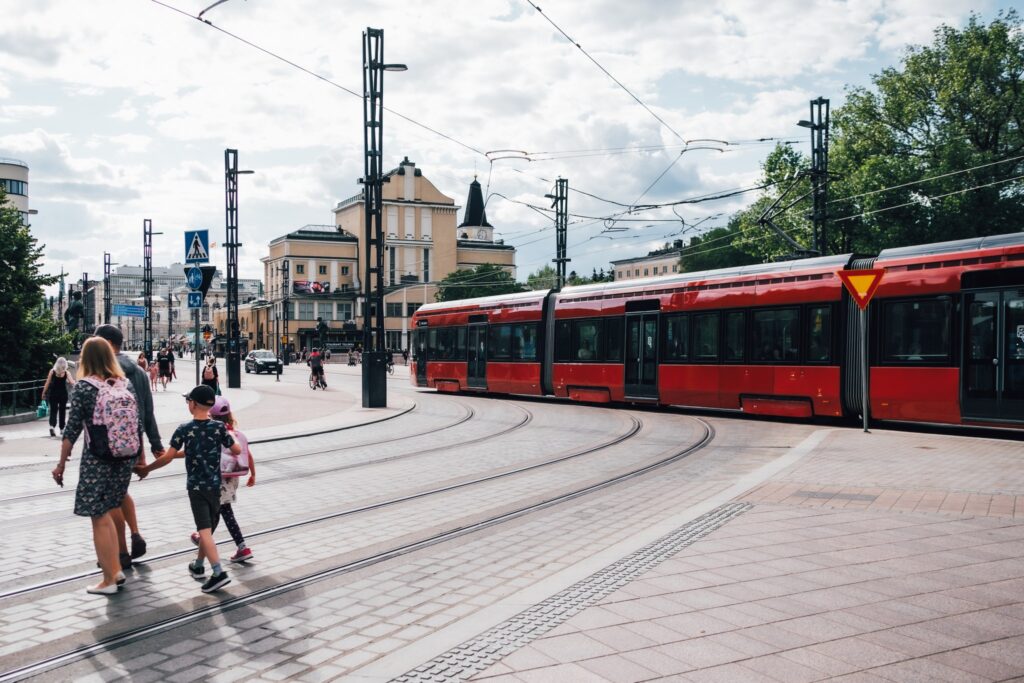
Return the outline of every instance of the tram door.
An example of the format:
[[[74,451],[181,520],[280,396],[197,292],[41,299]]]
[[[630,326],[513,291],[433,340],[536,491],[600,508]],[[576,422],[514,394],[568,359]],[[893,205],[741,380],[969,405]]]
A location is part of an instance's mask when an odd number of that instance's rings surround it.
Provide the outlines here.
[[[418,386],[427,386],[427,365],[428,361],[427,354],[427,350],[428,328],[423,327],[416,330],[414,334],[414,358],[416,362],[416,378]]]
[[[625,398],[634,398],[649,399],[658,397],[657,376],[658,314],[653,312],[626,314],[625,390]]]
[[[963,391],[962,410],[964,417],[1024,420],[1024,287],[965,293],[965,343],[963,357]]]
[[[484,324],[470,324],[468,328],[467,343],[467,358],[468,362],[467,377],[468,386],[472,388],[487,389],[486,372],[488,326]]]

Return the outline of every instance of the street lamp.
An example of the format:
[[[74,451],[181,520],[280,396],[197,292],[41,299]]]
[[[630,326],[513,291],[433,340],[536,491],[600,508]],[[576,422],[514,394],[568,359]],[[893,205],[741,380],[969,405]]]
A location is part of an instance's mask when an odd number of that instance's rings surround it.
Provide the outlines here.
[[[828,254],[827,226],[828,153],[830,114],[830,101],[822,96],[810,101],[810,120],[799,120],[796,125],[810,130],[812,162],[810,176],[812,184],[813,209],[811,216],[813,224],[814,249],[823,256]]]
[[[282,296],[283,320],[283,335],[278,335],[278,342],[280,345],[282,356],[282,363],[286,365],[290,364],[290,357],[285,340],[288,336],[289,308],[290,270],[290,263],[289,259],[283,259],[280,266],[276,269],[281,273],[282,287],[283,291]]]
[[[362,404],[364,408],[387,407],[384,284],[384,236],[382,220],[382,189],[383,181],[381,164],[383,143],[383,72],[408,70],[405,64],[386,64],[383,59],[383,29],[367,28],[363,35],[364,137],[364,174],[363,178],[365,209],[365,259],[362,385]]]

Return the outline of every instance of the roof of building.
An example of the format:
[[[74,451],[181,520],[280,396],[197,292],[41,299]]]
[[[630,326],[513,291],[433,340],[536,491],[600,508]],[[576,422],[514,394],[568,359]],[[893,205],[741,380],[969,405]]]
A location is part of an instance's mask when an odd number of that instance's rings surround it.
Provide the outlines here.
[[[314,241],[356,242],[357,238],[353,235],[343,230],[340,226],[333,225],[311,224],[302,227],[292,232],[271,240],[270,246],[287,240]]]
[[[481,186],[475,177],[470,186],[464,218],[458,227],[494,227],[487,220],[484,202],[482,195]]]
[[[16,159],[12,158],[0,157],[0,164],[20,166],[25,168],[29,168],[27,163],[23,161]]]
[[[496,242],[465,240],[457,240],[457,247],[463,249],[475,249],[498,250],[515,250],[514,246]]]
[[[651,251],[645,256],[635,257],[631,258],[611,261],[611,265],[623,264],[646,261],[652,259],[663,258],[674,255],[680,256],[684,248],[680,246],[672,246]]]

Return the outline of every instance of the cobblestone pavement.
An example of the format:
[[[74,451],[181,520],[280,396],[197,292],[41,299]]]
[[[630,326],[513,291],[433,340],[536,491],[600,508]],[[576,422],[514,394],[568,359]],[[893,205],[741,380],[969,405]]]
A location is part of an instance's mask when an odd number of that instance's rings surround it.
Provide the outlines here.
[[[206,616],[40,674],[37,680],[229,681],[544,680],[812,680],[857,675],[862,680],[999,680],[1024,674],[1024,562],[1024,524],[995,497],[1024,494],[1020,442],[850,429],[705,417],[716,433],[710,445],[646,475],[475,531],[360,566],[363,558],[600,481],[677,452],[703,435],[701,423],[685,414],[585,407],[561,403],[434,395],[391,382],[391,397],[417,407],[367,436],[367,428],[261,447],[260,486],[240,493],[237,509],[244,530],[253,532],[366,506],[371,508],[252,538],[257,561],[230,568],[235,582],[218,596],[203,596],[184,569],[185,555],[140,565],[115,599],[85,596],[83,580],[0,599],[0,672],[196,609],[223,605]],[[70,496],[0,502],[4,554],[41,546],[47,570],[0,567],[0,591],[82,570],[92,563],[87,524],[70,516]],[[133,484],[154,554],[186,549],[189,518],[179,472],[164,479]],[[252,602],[232,604],[230,599],[350,563],[354,568]],[[340,402],[358,394],[358,371],[331,367]],[[463,487],[378,508],[375,503],[461,482]],[[907,492],[943,492],[935,509],[908,505]],[[470,481],[532,464],[537,468],[479,484]],[[544,462],[616,440],[620,442],[553,465]],[[69,554],[67,565],[45,556],[56,546]],[[39,491],[19,473],[17,494]],[[952,494],[968,496],[956,511]]]

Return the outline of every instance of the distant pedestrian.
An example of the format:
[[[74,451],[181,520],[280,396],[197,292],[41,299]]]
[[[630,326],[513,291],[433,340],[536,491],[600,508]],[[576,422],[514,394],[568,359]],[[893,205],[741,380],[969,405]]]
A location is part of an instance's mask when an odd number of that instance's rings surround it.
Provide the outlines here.
[[[246,486],[253,487],[256,483],[255,464],[245,435],[239,430],[228,400],[223,397],[218,397],[210,413],[212,418],[224,423],[241,448],[241,453],[236,456],[231,454],[228,449],[222,449],[221,458],[220,513],[237,548],[236,554],[229,558],[232,563],[241,563],[254,558],[251,549],[247,547],[244,536],[237,522],[233,509],[241,478],[248,475]],[[198,533],[192,533],[192,542],[198,546],[200,537]]]
[[[152,455],[158,458],[164,450],[154,412],[152,393],[146,382],[146,375],[141,365],[135,365],[127,354],[121,353],[123,335],[118,327],[110,324],[97,327],[94,334],[107,340],[114,352],[119,365],[135,391],[145,434],[149,442]],[[112,517],[115,524],[122,568],[128,568],[134,560],[146,554],[147,545],[140,531],[135,503],[131,495],[126,494],[118,511],[112,511]],[[137,464],[146,465],[146,457],[144,449]],[[126,539],[126,526],[130,533],[130,549]],[[145,356],[140,354],[141,361],[145,362]]]
[[[151,392],[156,392],[158,385],[158,365],[155,360],[151,362],[147,361],[146,371],[148,372],[150,380]],[[145,357],[145,353],[141,354],[144,359]]]
[[[407,367],[409,356],[409,352],[408,348],[404,348],[402,351],[403,362]]]
[[[209,412],[217,399],[208,385],[198,385],[186,397],[188,408],[194,419],[177,427],[166,452],[147,466],[135,468],[141,478],[164,466],[176,457],[184,457],[187,475],[186,484],[195,525],[199,538],[197,559],[188,566],[191,577],[199,579],[205,575],[204,560],[210,559],[212,574],[200,589],[205,593],[214,592],[231,582],[228,574],[222,567],[216,545],[212,535],[219,522],[221,476],[220,472],[221,448],[227,448],[234,457],[241,453],[241,448],[228,431],[224,423],[210,419]]]
[[[164,391],[166,391],[167,383],[171,380],[172,374],[172,370],[173,358],[166,347],[159,351],[157,358],[157,363],[159,370],[159,378]]]
[[[51,437],[56,437],[55,427],[58,427],[58,415],[59,417],[59,429],[63,432],[66,422],[66,411],[71,387],[76,382],[68,370],[68,361],[63,357],[59,357],[48,374],[42,392],[42,399],[47,401],[49,405],[49,432]]]
[[[171,375],[171,380],[176,379],[175,358],[175,354],[172,347],[168,347],[166,350],[169,358]]]
[[[209,387],[213,390],[215,395],[220,395],[219,378],[219,373],[216,364],[216,358],[212,356],[207,359],[206,364],[202,372],[201,383]]]
[[[119,563],[115,524],[110,513],[119,508],[126,495],[133,468],[142,450],[142,420],[138,410],[134,389],[126,380],[109,343],[101,337],[91,337],[83,344],[79,360],[79,380],[71,395],[70,411],[61,446],[60,461],[51,473],[54,479],[62,488],[65,468],[75,442],[82,433],[86,433],[80,466],[74,509],[75,515],[91,517],[95,550],[104,578],[97,584],[86,589],[91,594],[113,595],[126,580]],[[137,449],[136,455],[128,455],[133,448]]]

